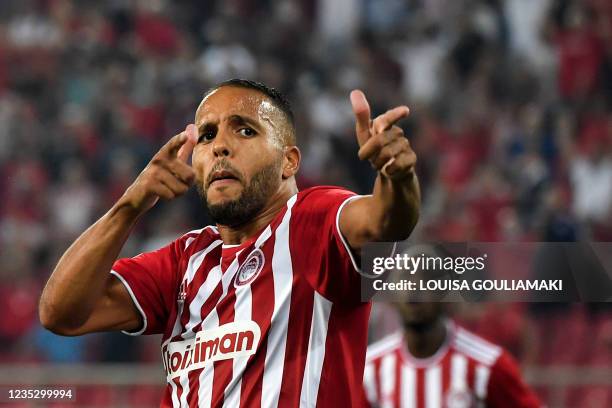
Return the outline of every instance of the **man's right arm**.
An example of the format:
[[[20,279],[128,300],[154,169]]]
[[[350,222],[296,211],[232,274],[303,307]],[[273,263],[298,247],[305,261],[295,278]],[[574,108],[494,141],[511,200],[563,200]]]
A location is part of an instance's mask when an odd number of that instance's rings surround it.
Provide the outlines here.
[[[159,198],[172,199],[185,193],[193,181],[195,175],[187,162],[197,138],[194,125],[190,125],[185,131],[171,139],[155,156],[117,203],[101,218],[81,235],[64,253],[44,288],[39,305],[39,317],[43,326],[58,334],[72,336],[98,331],[117,330],[134,330],[143,325],[142,319],[127,290],[120,280],[109,273],[138,218],[152,207]]]

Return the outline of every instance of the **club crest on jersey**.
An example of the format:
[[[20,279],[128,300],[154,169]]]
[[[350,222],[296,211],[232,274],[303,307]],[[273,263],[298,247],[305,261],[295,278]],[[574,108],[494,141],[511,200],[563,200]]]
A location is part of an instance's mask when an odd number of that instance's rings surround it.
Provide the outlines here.
[[[265,262],[265,258],[263,253],[260,249],[256,249],[250,253],[244,262],[237,271],[235,281],[234,279],[234,284],[237,288],[249,284],[256,279],[259,274],[263,268]]]

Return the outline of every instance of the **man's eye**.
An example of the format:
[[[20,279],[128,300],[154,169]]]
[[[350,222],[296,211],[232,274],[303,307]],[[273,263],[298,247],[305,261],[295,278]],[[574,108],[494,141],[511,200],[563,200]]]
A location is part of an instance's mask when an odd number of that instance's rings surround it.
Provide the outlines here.
[[[215,132],[211,131],[205,131],[200,135],[198,139],[198,143],[204,142],[208,142],[212,141],[215,137]]]
[[[249,137],[256,135],[256,131],[251,128],[246,127],[244,128],[239,129],[239,133],[244,136]]]

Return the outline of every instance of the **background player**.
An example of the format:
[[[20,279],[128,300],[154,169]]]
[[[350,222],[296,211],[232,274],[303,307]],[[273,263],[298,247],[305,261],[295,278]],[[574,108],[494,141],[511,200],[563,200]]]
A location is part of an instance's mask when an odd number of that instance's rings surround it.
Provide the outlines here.
[[[541,407],[538,399],[521,378],[519,370],[514,360],[507,351],[460,327],[446,315],[453,303],[434,301],[433,296],[440,295],[420,292],[406,302],[396,304],[403,329],[368,346],[364,376],[364,387],[367,398],[372,407],[443,407],[454,408],[483,407],[534,408]],[[432,250],[431,255],[437,254]]]
[[[355,256],[366,241],[405,239],[417,221],[420,195],[414,168],[416,157],[397,122],[409,113],[403,105],[371,120],[367,99],[359,90],[351,93],[360,158],[369,160],[378,173],[372,195],[359,198],[347,190],[328,187],[311,188],[298,193],[295,178],[300,162],[291,110],[280,93],[261,84],[241,79],[225,82],[206,94],[196,113],[195,122],[164,145],[113,208],[75,241],[62,257],[47,284],[39,304],[42,324],[58,334],[75,335],[107,330],[124,330],[131,334],[162,334],[162,354],[168,382],[162,406],[356,405],[359,400],[365,352],[369,304],[361,302]],[[170,200],[186,192],[194,179],[211,216],[218,226],[191,231],[161,250],[114,262],[137,220],[161,198]],[[186,163],[193,150],[192,167]]]

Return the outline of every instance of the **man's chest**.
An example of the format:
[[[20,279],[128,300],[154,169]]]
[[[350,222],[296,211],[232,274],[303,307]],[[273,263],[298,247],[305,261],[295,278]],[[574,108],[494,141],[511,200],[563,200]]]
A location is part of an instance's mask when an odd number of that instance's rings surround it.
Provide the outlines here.
[[[435,406],[447,408],[474,408],[482,406],[484,395],[476,389],[484,384],[476,384],[477,380],[483,382],[480,378],[476,379],[474,369],[470,361],[462,356],[454,355],[452,359],[445,359],[439,363],[426,367],[417,367],[408,363],[400,364],[398,378],[399,398],[401,403],[411,401],[415,407],[424,407]]]
[[[199,262],[191,262],[194,271],[187,270],[177,292],[173,310],[167,326],[162,345],[162,355],[168,378],[176,377],[185,371],[201,368],[216,361],[252,356],[269,337],[277,337],[276,332],[287,331],[290,311],[293,317],[300,313],[299,298],[313,297],[314,292],[293,270],[291,259],[274,252],[272,247],[262,246],[245,248],[227,256],[210,257]]]
[[[272,240],[259,245],[253,245],[228,251],[218,246],[212,250],[208,248],[195,252],[187,259],[183,260],[184,272],[177,289],[173,306],[164,335],[164,339],[193,338],[198,331],[211,329],[229,323],[243,321],[254,321],[265,332],[270,325],[274,323],[279,312],[288,311],[290,303],[300,296],[313,296],[313,291],[294,269],[295,262],[287,251],[280,251],[277,244]],[[291,312],[300,312],[295,308]]]

